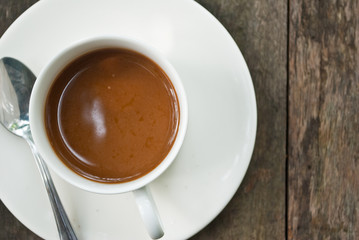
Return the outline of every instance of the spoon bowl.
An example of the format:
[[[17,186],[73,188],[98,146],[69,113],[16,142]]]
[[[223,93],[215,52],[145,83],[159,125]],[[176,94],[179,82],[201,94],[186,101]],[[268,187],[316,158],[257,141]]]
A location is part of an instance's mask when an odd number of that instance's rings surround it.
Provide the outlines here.
[[[0,123],[8,130],[18,136],[22,137],[30,132],[29,123],[29,106],[31,91],[36,79],[35,75],[23,64],[15,59],[7,57],[0,60]]]

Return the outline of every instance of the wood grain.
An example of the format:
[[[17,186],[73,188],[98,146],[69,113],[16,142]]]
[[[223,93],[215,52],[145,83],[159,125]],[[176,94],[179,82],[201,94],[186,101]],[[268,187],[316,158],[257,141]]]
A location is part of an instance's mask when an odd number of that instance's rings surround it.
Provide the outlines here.
[[[287,81],[286,77],[287,31],[287,6],[286,1],[273,1],[257,0],[253,1],[235,0],[203,0],[198,1],[220,20],[229,31],[241,49],[250,69],[253,79],[257,96],[258,108],[258,131],[255,149],[252,161],[244,181],[233,199],[225,209],[208,227],[192,238],[192,240],[201,239],[284,239],[285,235],[285,174],[286,128],[286,95]],[[13,217],[4,206],[0,203],[0,239],[39,239],[36,235],[32,233]],[[8,1],[0,0],[0,18],[1,26],[0,31],[1,35],[14,20],[35,1]]]
[[[202,0],[198,1],[220,20],[229,31],[241,49],[247,62],[254,81],[258,104],[258,132],[253,159],[244,181],[235,196],[218,218],[202,231],[191,239],[202,239],[283,239],[285,235],[285,162],[286,140],[286,87],[287,81],[286,77],[287,31],[287,1],[275,1],[257,0],[253,1],[235,0]],[[8,212],[2,204],[0,210],[1,217],[0,224],[0,239],[37,239],[35,235],[29,231]],[[16,19],[19,14],[31,5],[34,1],[9,1],[0,0],[0,20],[1,24],[0,35]]]
[[[42,238],[39,238],[39,237],[29,230],[10,213],[2,203],[1,201],[0,203],[0,240],[32,240],[37,240]]]
[[[352,0],[344,1],[338,0],[328,1],[290,0],[289,72],[289,128],[288,137],[289,167],[288,235],[288,239],[359,239],[359,180],[358,176],[359,144],[359,73],[359,2]]]
[[[246,1],[242,0],[200,0],[199,2],[215,16],[227,29],[236,41],[246,60],[253,79],[257,99],[258,117],[258,124],[256,144],[250,166],[243,183],[232,200],[224,210],[206,229],[195,236],[191,240],[230,239],[285,239],[285,206],[286,146],[287,68],[287,1],[261,0]]]
[[[3,34],[10,25],[26,10],[36,2],[38,1],[36,0],[20,0],[16,1],[0,0],[0,36],[4,35]]]
[[[358,1],[315,1],[301,0],[289,1],[290,13],[286,1],[262,0],[245,1],[241,0],[197,0],[206,8],[226,27],[239,46],[248,64],[253,80],[257,97],[258,113],[258,132],[253,158],[243,183],[232,200],[220,215],[202,231],[191,240],[232,239],[284,239],[288,233],[288,239],[359,239],[358,226],[358,178],[355,174],[358,169],[358,92],[359,46]],[[36,235],[30,232],[0,203],[0,239],[39,239]],[[17,17],[36,1],[32,0],[22,0],[12,1],[0,0],[0,36]],[[286,203],[286,149],[287,144],[288,156],[288,202]],[[290,21],[289,50],[287,45],[288,37],[288,13]],[[287,64],[289,64],[289,80],[287,76]],[[286,220],[286,204],[288,207],[288,217]],[[287,50],[289,54],[289,63],[287,59]],[[289,226],[286,233],[286,221]]]

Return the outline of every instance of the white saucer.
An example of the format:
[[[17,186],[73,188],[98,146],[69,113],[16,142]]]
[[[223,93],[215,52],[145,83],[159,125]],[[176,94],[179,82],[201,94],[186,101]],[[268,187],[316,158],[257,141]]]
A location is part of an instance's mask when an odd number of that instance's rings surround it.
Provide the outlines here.
[[[208,12],[193,0],[109,0],[105,1],[91,0],[42,0],[33,6],[12,24],[0,41],[0,57],[7,56],[14,57],[22,61],[38,74],[43,66],[56,52],[76,40],[94,35],[107,34],[132,36],[146,41],[164,53],[180,74],[188,96],[189,108],[189,122],[187,134],[181,151],[174,163],[160,178],[150,185],[162,218],[165,230],[165,239],[186,239],[198,232],[217,216],[233,196],[242,180],[249,164],[254,145],[256,129],[256,107],[254,91],[250,75],[245,62],[236,44],[221,24]],[[56,227],[47,196],[30,151],[25,141],[12,135],[0,127],[0,196],[2,201],[13,214],[32,231],[46,239],[58,239]],[[103,196],[86,192],[71,186],[53,174],[54,180],[61,198],[76,231],[80,239],[149,239],[141,221],[131,194]]]

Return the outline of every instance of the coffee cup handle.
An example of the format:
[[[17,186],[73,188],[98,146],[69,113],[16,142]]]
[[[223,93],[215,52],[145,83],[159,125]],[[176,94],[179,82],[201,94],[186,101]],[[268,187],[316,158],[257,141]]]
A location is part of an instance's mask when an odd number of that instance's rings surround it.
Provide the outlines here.
[[[133,191],[138,208],[143,221],[148,232],[148,233],[152,239],[157,239],[161,238],[164,234],[159,214],[151,193],[147,186],[145,186],[141,188],[134,191]]]

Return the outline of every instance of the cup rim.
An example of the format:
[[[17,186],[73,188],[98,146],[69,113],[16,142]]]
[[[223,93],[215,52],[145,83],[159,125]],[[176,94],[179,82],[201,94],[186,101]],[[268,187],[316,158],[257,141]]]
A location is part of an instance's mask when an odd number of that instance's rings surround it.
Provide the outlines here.
[[[170,62],[158,51],[151,46],[137,39],[124,36],[115,36],[107,35],[83,39],[72,44],[62,50],[51,59],[41,71],[34,85],[30,99],[29,113],[30,127],[35,144],[39,152],[48,166],[58,175],[70,184],[87,191],[104,194],[112,194],[128,192],[138,189],[150,183],[159,176],[171,165],[179,151],[183,142],[186,133],[188,121],[188,104],[185,90],[179,75]],[[155,62],[165,71],[172,83],[176,91],[180,109],[180,120],[177,135],[174,143],[171,149],[167,155],[158,166],[145,175],[141,177],[128,182],[118,183],[102,183],[91,180],[79,175],[72,170],[61,161],[53,149],[48,139],[45,127],[45,103],[48,91],[50,88],[54,79],[65,66],[73,60],[85,53],[95,50],[108,47],[123,48],[138,52],[146,56]]]

